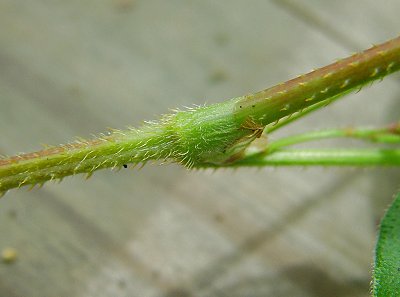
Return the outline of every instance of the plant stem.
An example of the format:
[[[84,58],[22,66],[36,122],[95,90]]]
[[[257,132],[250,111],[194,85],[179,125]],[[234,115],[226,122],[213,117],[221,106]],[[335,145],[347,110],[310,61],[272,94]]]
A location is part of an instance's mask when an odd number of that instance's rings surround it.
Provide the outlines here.
[[[83,140],[57,147],[53,147],[37,152],[0,159],[0,193],[12,188],[28,185],[40,185],[49,180],[61,179],[66,176],[81,173],[87,173],[89,177],[94,171],[103,168],[115,168],[131,163],[136,164],[154,160],[173,161],[178,162],[190,168],[194,162],[203,163],[212,159],[214,163],[222,162],[236,152],[244,144],[251,140],[252,131],[241,129],[234,122],[231,106],[235,103],[231,100],[222,103],[197,109],[164,116],[160,122],[148,123],[139,129],[133,129],[126,131],[115,130],[108,136],[103,135],[96,139],[87,141]],[[230,145],[236,140],[236,146]],[[237,140],[241,140],[240,144]]]
[[[238,119],[244,123],[250,117],[254,123],[264,126],[277,121],[285,116],[289,115],[322,101],[341,95],[345,94],[354,89],[358,89],[367,83],[385,76],[400,69],[400,36],[380,45],[375,46],[363,52],[355,54],[349,57],[301,76],[260,92],[243,97],[238,103],[236,115]]]
[[[276,122],[267,126],[264,131],[264,134],[269,134],[276,130],[277,130],[301,118],[312,112],[330,104],[331,103],[336,100],[342,98],[342,95],[340,95],[335,97],[328,100],[322,101],[306,108],[294,114],[284,118],[278,122]]]
[[[400,143],[400,123],[394,124],[384,128],[376,129],[366,129],[354,128],[336,129],[311,132],[287,137],[274,141],[269,144],[267,148],[268,152],[271,152],[286,146],[312,141],[320,140],[330,138],[352,138],[367,141],[381,143]]]
[[[342,150],[338,149],[324,150],[292,150],[286,149],[276,151],[269,154],[267,153],[263,153],[255,154],[250,157],[245,158],[234,163],[225,165],[229,167],[252,167],[275,166],[313,166],[317,165],[322,166],[400,166],[400,149],[354,149]]]
[[[172,115],[164,116],[159,122],[149,123],[141,128],[124,131],[115,130],[108,136],[103,135],[93,140],[80,140],[63,146],[53,147],[37,152],[0,159],[0,193],[12,188],[30,185],[43,184],[46,180],[61,179],[66,176],[86,172],[89,176],[96,170],[108,167],[120,167],[128,163],[136,164],[150,160],[164,160],[181,163],[187,167],[221,166],[240,160],[246,147],[256,138],[260,136],[265,126],[304,109],[313,110],[332,99],[345,94],[369,82],[379,79],[400,69],[400,36],[370,49],[260,92],[212,105],[184,111],[179,111]]]

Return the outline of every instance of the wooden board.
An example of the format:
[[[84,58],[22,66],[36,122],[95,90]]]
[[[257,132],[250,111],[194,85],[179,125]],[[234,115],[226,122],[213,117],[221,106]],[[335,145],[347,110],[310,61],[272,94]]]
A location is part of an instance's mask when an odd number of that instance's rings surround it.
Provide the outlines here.
[[[16,248],[18,259],[11,264],[0,263],[0,296],[46,297],[161,296],[367,296],[377,221],[399,185],[400,171],[396,169],[267,168],[192,172],[175,165],[166,166],[150,165],[141,170],[101,171],[88,181],[79,176],[65,179],[61,184],[47,183],[42,189],[11,191],[0,202],[0,250],[9,247]],[[121,128],[154,118],[174,107],[215,102],[262,89],[399,34],[398,1],[345,1],[230,1],[172,1],[110,0],[82,1],[33,1],[1,0],[0,7],[0,153],[7,154],[40,149],[40,143],[57,144],[103,131],[108,127]],[[400,103],[399,75],[396,75],[334,104],[273,136],[330,127],[388,123],[399,119]],[[359,112],[360,101],[364,103],[363,111]]]

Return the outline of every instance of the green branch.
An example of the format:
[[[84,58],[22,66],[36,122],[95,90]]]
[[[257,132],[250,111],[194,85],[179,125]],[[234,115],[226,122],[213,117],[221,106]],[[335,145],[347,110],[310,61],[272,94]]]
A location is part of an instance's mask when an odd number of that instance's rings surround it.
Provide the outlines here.
[[[400,123],[396,123],[383,128],[377,129],[367,129],[353,128],[337,129],[318,131],[301,134],[283,138],[270,143],[267,148],[269,152],[291,145],[299,144],[301,143],[319,140],[333,138],[351,138],[375,143],[400,144]]]
[[[229,167],[252,167],[275,166],[313,166],[317,165],[322,166],[400,166],[400,149],[352,149],[308,150],[292,150],[286,149],[284,150],[278,150],[271,153],[263,153],[255,154],[250,157],[245,158],[234,163],[225,165]]]
[[[342,149],[318,150],[298,150],[286,149],[290,146],[302,143],[332,138],[351,138],[369,142],[388,144],[400,144],[400,123],[396,123],[380,129],[362,129],[358,128],[336,129],[319,131],[301,134],[283,138],[267,144],[265,148],[261,149],[249,147],[244,154],[242,159],[230,164],[225,165],[230,167],[251,166],[301,165],[306,166],[312,165],[349,166],[395,166],[400,165],[400,149],[360,149],[356,150]]]
[[[242,158],[244,150],[255,139],[261,136],[265,126],[302,111],[312,111],[333,99],[359,88],[367,83],[384,77],[400,69],[400,37],[394,39],[357,54],[278,85],[257,93],[229,100],[225,102],[183,111],[178,111],[174,114],[165,116],[159,122],[149,123],[140,128],[126,131],[114,130],[108,135],[104,135],[92,140],[78,140],[72,143],[57,147],[50,147],[38,152],[13,156],[0,159],[0,194],[12,188],[28,185],[40,185],[49,180],[60,179],[66,176],[84,172],[89,176],[98,169],[121,167],[129,163],[135,164],[144,163],[150,160],[159,160],[180,163],[189,168],[206,166],[224,166]]]

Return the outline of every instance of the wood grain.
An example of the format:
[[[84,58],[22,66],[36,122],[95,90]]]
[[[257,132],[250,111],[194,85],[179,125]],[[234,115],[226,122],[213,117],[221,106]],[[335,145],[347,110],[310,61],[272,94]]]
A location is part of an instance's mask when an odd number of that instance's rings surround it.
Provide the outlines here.
[[[9,247],[17,249],[19,259],[11,264],[0,263],[0,296],[48,297],[55,296],[150,296],[367,296],[377,220],[398,187],[399,169],[311,169],[291,168],[256,170],[189,171],[176,166],[153,166],[149,165],[141,170],[102,171],[88,181],[75,177],[31,191],[12,191],[0,200],[0,250]],[[397,35],[400,21],[396,13],[400,7],[399,1],[385,1],[384,5],[372,0],[331,2],[327,1],[176,1],[107,0],[85,1],[27,1],[2,0],[0,8],[0,154],[10,154],[38,150],[41,143],[57,144],[104,131],[107,127],[122,128],[133,125],[179,106],[214,102],[260,90],[348,55],[350,51],[360,50]],[[400,87],[397,75],[349,97],[283,130],[276,136],[314,129],[352,125],[383,124],[398,120]],[[360,114],[352,112],[361,100],[368,106]]]

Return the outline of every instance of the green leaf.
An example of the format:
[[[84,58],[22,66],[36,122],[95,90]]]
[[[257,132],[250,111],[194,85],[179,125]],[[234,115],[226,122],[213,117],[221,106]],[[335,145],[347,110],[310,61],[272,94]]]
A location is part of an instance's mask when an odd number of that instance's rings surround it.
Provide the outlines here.
[[[381,223],[378,239],[375,252],[375,259],[373,281],[373,296],[388,297],[400,296],[400,193],[399,193],[390,207],[387,211]]]

